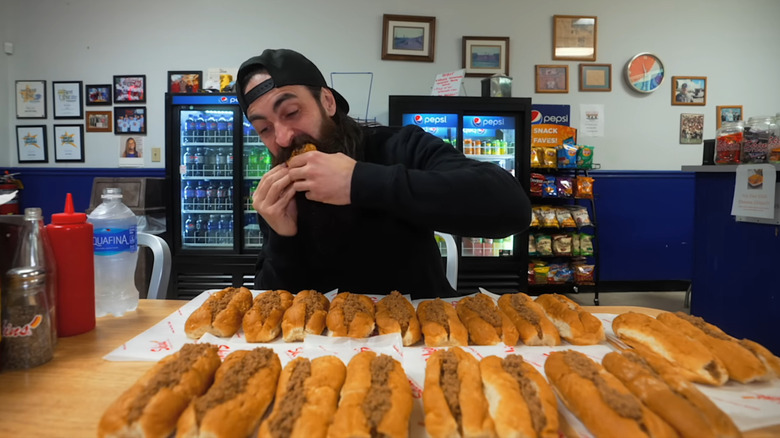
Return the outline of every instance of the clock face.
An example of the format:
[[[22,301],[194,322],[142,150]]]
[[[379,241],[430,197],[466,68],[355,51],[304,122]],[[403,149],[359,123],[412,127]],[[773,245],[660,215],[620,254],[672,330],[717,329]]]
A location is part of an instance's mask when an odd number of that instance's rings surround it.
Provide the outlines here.
[[[656,90],[661,84],[664,78],[664,68],[662,63],[659,58],[652,54],[648,53],[640,53],[630,60],[626,69],[626,79],[628,83],[634,90],[644,93],[649,93]]]

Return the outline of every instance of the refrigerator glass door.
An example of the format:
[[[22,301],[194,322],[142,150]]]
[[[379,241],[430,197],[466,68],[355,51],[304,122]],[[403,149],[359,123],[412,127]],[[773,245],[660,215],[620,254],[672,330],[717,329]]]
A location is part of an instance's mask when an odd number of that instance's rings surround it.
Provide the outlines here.
[[[440,138],[446,143],[450,144],[454,147],[457,147],[458,141],[458,114],[434,113],[406,113],[402,115],[402,125],[415,125],[419,126],[424,130]]]
[[[259,216],[252,204],[252,195],[263,175],[271,169],[272,156],[264,143],[260,140],[259,136],[245,117],[243,123],[243,143],[242,166],[243,178],[242,197],[243,201],[242,207],[244,238],[244,248],[249,249],[258,249],[262,247],[262,236],[260,231]]]
[[[206,109],[183,109],[179,112],[180,132],[180,173],[181,200],[182,248],[233,248],[233,235],[232,231],[233,217],[233,122],[234,112],[230,110]]]

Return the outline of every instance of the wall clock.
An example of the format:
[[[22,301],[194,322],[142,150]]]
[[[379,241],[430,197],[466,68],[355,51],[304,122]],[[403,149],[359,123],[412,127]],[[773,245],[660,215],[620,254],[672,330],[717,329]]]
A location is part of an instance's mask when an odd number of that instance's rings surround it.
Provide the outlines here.
[[[638,92],[645,93],[650,93],[656,90],[660,86],[663,81],[665,74],[664,66],[660,59],[654,54],[644,52],[636,55],[628,62],[626,69],[626,80],[630,88]]]

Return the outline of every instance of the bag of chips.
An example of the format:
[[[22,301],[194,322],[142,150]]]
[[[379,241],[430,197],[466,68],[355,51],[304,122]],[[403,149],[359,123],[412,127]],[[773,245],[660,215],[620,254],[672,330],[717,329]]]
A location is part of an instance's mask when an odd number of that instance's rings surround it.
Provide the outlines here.
[[[591,169],[593,166],[593,158],[594,148],[593,146],[581,145],[578,149],[576,163],[576,167],[582,169]]]
[[[540,206],[540,218],[542,227],[551,228],[560,228],[560,227],[554,208],[551,206]]]
[[[576,228],[576,223],[569,209],[565,207],[555,207],[556,216],[558,221],[561,228]]]
[[[558,150],[558,168],[562,168],[566,169],[571,168],[577,168],[577,161],[578,149],[575,145],[563,144]]]
[[[552,247],[552,240],[550,235],[542,234],[537,234],[535,239],[537,255],[542,256],[553,256]]]
[[[530,227],[540,227],[541,225],[541,207],[535,206],[537,207],[532,207],[531,214],[531,218]]]
[[[589,216],[589,212],[585,206],[575,205],[577,206],[570,206],[568,207],[571,211],[572,216],[574,219],[577,227],[580,228],[593,225],[591,220]]]
[[[589,264],[578,264],[573,266],[574,273],[575,283],[581,285],[595,285],[595,265]]]
[[[543,185],[545,182],[545,176],[541,174],[537,173],[531,173],[530,178],[530,196],[541,197],[543,190]]]
[[[550,268],[549,266],[535,266],[534,268],[535,280],[535,284],[547,284],[548,275]]]
[[[562,234],[557,234],[552,236],[552,251],[555,256],[572,256],[572,239],[570,235]]]
[[[529,234],[528,241],[529,245],[528,246],[528,255],[531,256],[538,256],[538,253],[536,247],[536,239],[534,234]]]
[[[528,284],[531,285],[537,284],[535,282],[535,273],[534,269],[535,265],[533,262],[529,262],[528,267],[527,278],[528,276]]]
[[[549,176],[545,176],[545,180],[543,186],[542,196],[546,198],[558,198],[558,189],[556,184],[556,180],[555,176],[547,175]]]
[[[575,233],[571,235],[572,239],[572,256],[581,256],[580,238],[580,234],[579,233]]]
[[[530,166],[533,168],[538,168],[543,167],[542,163],[543,149],[542,147],[531,147]]]
[[[593,236],[585,233],[580,233],[580,256],[594,256],[594,251],[593,242],[592,240]]]
[[[556,185],[559,197],[564,198],[572,198],[574,191],[574,184],[572,178],[568,177],[557,177],[556,180]]]
[[[548,282],[555,284],[563,284],[568,283],[573,281],[573,271],[571,267],[567,264],[550,264],[550,271],[548,275]]]
[[[557,168],[557,149],[554,147],[544,147],[543,149],[542,166],[546,168]]]
[[[593,199],[593,187],[594,179],[591,177],[581,176],[577,176],[576,181],[576,185],[577,189],[576,191],[575,198],[584,199]]]

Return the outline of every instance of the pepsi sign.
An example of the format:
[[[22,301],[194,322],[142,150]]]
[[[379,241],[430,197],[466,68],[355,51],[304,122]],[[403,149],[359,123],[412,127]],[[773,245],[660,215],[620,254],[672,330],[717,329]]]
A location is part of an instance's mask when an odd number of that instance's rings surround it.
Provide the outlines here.
[[[514,129],[515,125],[513,117],[487,116],[464,116],[464,129]]]
[[[415,114],[403,114],[402,119],[402,125],[414,125],[424,127],[441,127],[448,128],[446,127],[457,128],[457,115],[453,114],[434,114],[417,113]]]
[[[531,124],[553,124],[557,125],[570,126],[570,105],[558,105],[532,104],[531,120]]]
[[[238,101],[236,95],[223,95],[203,93],[188,95],[172,95],[172,104],[177,105],[223,105],[230,104],[237,105]]]

